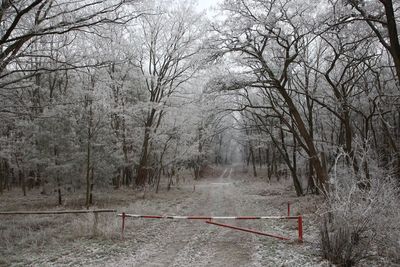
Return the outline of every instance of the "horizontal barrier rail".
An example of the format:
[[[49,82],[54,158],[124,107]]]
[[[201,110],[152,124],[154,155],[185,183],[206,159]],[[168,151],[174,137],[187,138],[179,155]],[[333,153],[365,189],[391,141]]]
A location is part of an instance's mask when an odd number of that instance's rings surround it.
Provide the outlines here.
[[[285,220],[297,220],[299,216],[182,216],[160,215],[145,215],[129,214],[125,213],[124,216],[127,217],[135,218],[154,219],[178,219],[199,220],[259,220],[257,219],[266,220],[272,219]],[[119,218],[123,216],[123,214],[118,214]]]
[[[274,220],[297,220],[298,224],[298,241],[303,243],[303,225],[302,216],[185,216],[163,215],[148,215],[130,214],[122,212],[124,213],[116,215],[122,218],[121,238],[124,239],[125,223],[125,218],[131,218],[156,219],[177,220],[181,219],[186,220],[202,220],[209,224],[229,228],[236,230],[252,233],[260,235],[267,236],[284,240],[291,240],[290,238],[284,237],[278,235],[260,232],[251,229],[243,228],[231,225],[224,224],[212,221],[213,220]],[[290,210],[288,210],[288,215],[290,215]]]
[[[262,232],[240,227],[224,224],[211,221],[206,221],[207,224],[210,224],[218,226],[232,229],[241,231],[255,234],[260,235],[266,236],[279,239],[282,240],[292,240],[289,238],[280,236],[272,234]]]
[[[212,221],[213,220],[287,220],[297,220],[298,224],[298,241],[303,242],[303,229],[302,216],[187,216],[163,215],[144,215],[122,213],[116,215],[122,218],[122,228],[121,235],[124,239],[125,221],[126,218],[160,219],[173,220],[177,220],[181,219],[188,220],[202,220],[209,224],[229,228],[236,230],[267,236],[277,238],[283,240],[292,240],[289,238],[261,232],[250,229],[220,223]],[[69,210],[47,211],[0,211],[0,215],[48,215],[71,214],[86,214],[90,213],[95,215],[93,229],[94,235],[97,231],[98,218],[97,217],[98,213],[114,213],[118,211],[114,209],[98,209],[96,210]],[[290,212],[288,208],[288,215],[290,215]]]
[[[62,214],[70,214],[89,213],[106,213],[117,212],[117,210],[109,209],[100,209],[98,210],[69,210],[49,211],[0,211],[0,215],[43,215]]]

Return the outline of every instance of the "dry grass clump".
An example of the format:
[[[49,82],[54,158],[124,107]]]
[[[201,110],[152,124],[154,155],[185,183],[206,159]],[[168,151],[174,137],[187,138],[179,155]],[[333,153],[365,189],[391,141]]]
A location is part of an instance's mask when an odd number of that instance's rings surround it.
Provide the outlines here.
[[[79,243],[84,243],[88,240],[94,240],[99,243],[106,243],[111,245],[115,242],[119,242],[121,227],[120,223],[121,219],[114,213],[104,213],[98,214],[98,219],[96,224],[94,214],[84,214],[34,215],[0,215],[0,266],[6,266],[12,263],[19,263],[23,264],[25,255],[40,255],[44,253],[49,254],[49,251],[70,251],[69,247],[80,246]],[[64,198],[65,202],[63,206],[56,206],[56,198],[52,195],[41,195],[39,191],[31,190],[26,197],[22,197],[19,190],[14,190],[9,192],[5,192],[1,197],[0,206],[0,210],[4,211],[17,210],[68,210],[83,209],[84,198],[78,193],[72,193]],[[115,208],[123,206],[133,202],[137,199],[131,189],[122,189],[105,195],[101,194],[95,195],[95,206],[91,209],[110,208]]]
[[[23,249],[25,248],[38,249],[53,242],[71,241],[80,238],[102,238],[113,239],[118,237],[119,229],[118,219],[115,214],[99,214],[97,223],[95,228],[95,216],[92,214],[68,214],[66,215],[33,215],[21,217],[17,217],[3,218],[1,227],[0,238],[3,242],[0,246],[5,249],[12,249],[16,247]]]

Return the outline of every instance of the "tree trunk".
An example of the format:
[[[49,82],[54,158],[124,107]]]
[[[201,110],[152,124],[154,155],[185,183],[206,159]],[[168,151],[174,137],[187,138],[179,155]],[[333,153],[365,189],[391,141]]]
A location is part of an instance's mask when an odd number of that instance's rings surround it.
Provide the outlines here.
[[[61,186],[60,179],[58,174],[58,170],[57,172],[57,179],[56,177],[57,182],[58,190],[57,188],[58,196],[58,205],[62,205],[62,201]]]
[[[293,135],[293,145],[292,164],[293,168],[290,169],[293,182],[297,196],[301,196],[305,193],[303,193],[303,189],[301,185],[300,181],[297,174],[297,157],[296,159],[297,151],[297,145],[295,135]]]
[[[383,114],[380,114],[381,118],[382,127],[385,133],[384,137],[389,141],[387,141],[389,148],[389,152],[386,153],[389,154],[394,154],[394,172],[400,182],[400,150],[397,146],[396,142],[395,142],[391,132],[386,121],[384,119],[382,115]]]
[[[299,113],[291,98],[288,94],[284,87],[278,86],[278,90],[284,99],[289,108],[290,114],[292,114],[294,122],[298,129],[301,137],[302,137],[306,145],[308,155],[310,158],[311,163],[315,171],[319,184],[323,190],[326,190],[327,172],[324,168],[319,157],[317,150],[314,144],[314,140],[309,133],[306,128],[304,122]]]
[[[277,176],[278,164],[277,154],[275,150],[276,149],[273,149],[272,154],[272,175],[273,175]]]
[[[88,111],[87,132],[86,163],[86,208],[89,209],[91,202],[90,204],[91,184],[91,179],[90,172],[92,167],[91,166],[92,149],[91,148],[92,144],[93,124],[93,119],[92,100],[89,96],[87,96],[86,101],[86,105],[89,109]],[[95,85],[94,82],[94,77],[92,77],[92,87],[93,89]]]
[[[308,124],[310,135],[311,138],[314,139],[314,113],[313,109],[314,105],[312,98],[311,98],[308,93],[306,96],[306,100],[308,113]],[[312,164],[310,160],[308,160],[308,170],[309,168],[308,177],[308,181],[307,190],[309,190],[313,193],[318,193],[318,191],[315,185],[314,178],[314,173]],[[332,135],[332,144],[333,142],[333,133]],[[307,87],[308,85],[309,84],[307,80]],[[306,76],[306,77],[308,81],[308,76]]]
[[[302,186],[297,175],[296,169],[292,168],[290,168],[292,178],[294,187],[295,187],[296,195],[298,196],[302,196],[304,195]]]
[[[120,169],[122,168],[118,168],[118,172],[117,173],[114,177],[113,179],[113,183],[114,189],[119,189],[121,186],[122,177],[121,176],[121,171]]]
[[[247,157],[246,158],[246,166],[248,167],[250,163],[251,154],[249,150]]]
[[[4,162],[6,161],[2,160],[0,162],[0,194],[4,193],[3,192],[5,177],[6,173],[5,175],[5,166]]]
[[[42,176],[40,180],[41,193],[42,195],[46,195],[47,193],[46,191],[45,180]]]
[[[133,172],[130,166],[126,166],[125,168],[124,166],[123,172],[125,184],[123,185],[128,186],[131,184],[131,183],[133,179],[132,174]]]
[[[90,128],[92,127],[88,127],[88,136],[87,145],[86,164],[86,203],[86,208],[89,209],[90,205],[90,182],[91,156],[91,133]]]
[[[318,189],[315,184],[314,179],[314,170],[312,165],[311,160],[308,160],[308,166],[309,170],[308,175],[308,190],[312,191],[310,192],[318,194]]]
[[[257,177],[256,163],[255,160],[254,151],[252,146],[250,144],[250,152],[252,164],[253,170],[253,176],[256,177]]]
[[[91,205],[93,205],[93,196],[94,180],[94,167],[91,167],[91,171],[90,184],[91,182],[90,186],[90,190],[89,203]]]
[[[359,171],[359,167],[357,161],[357,160],[354,155],[354,152],[352,146],[353,137],[351,125],[350,121],[350,113],[347,109],[343,114],[343,121],[345,133],[345,151],[348,155],[348,164],[351,165],[356,175]]]
[[[360,4],[360,1],[352,0],[350,2],[355,9],[363,16],[366,22],[378,38],[379,41],[382,45],[390,54],[393,60],[395,67],[396,75],[399,84],[400,82],[400,45],[394,8],[393,1],[391,0],[380,0],[384,7],[386,19],[386,23],[385,28],[387,29],[387,33],[384,29],[384,32],[380,31],[378,27],[374,24],[373,16],[367,13]],[[387,41],[387,35],[389,38],[389,44]]]
[[[396,18],[394,13],[394,9],[392,0],[386,0],[384,1],[380,1],[384,4],[385,8],[385,12],[387,21],[387,27],[389,35],[390,43],[390,54],[392,55],[393,61],[395,65],[398,82],[399,84],[400,82],[400,46],[398,33],[397,28]]]
[[[268,180],[271,181],[272,173],[272,161],[270,159],[270,150],[268,147],[266,150],[266,158],[267,172]]]
[[[23,196],[26,196],[26,182],[25,175],[23,171],[19,170],[19,180],[20,178],[23,194]]]
[[[194,170],[194,180],[199,180],[200,176],[200,165],[199,167],[196,163],[193,168]]]
[[[296,193],[297,196],[302,196],[303,194],[302,186],[301,185],[297,175],[296,162],[296,143],[294,140],[293,152],[292,156],[293,158],[293,162],[290,161],[290,158],[285,141],[285,136],[282,127],[284,126],[282,125],[281,124],[280,130],[280,134],[282,149],[279,149],[280,153],[283,157],[291,173],[292,178]],[[277,143],[275,139],[271,134],[271,137],[273,140],[276,146],[278,146],[278,141]],[[295,136],[293,133],[293,138],[295,141]]]
[[[146,125],[144,139],[142,147],[141,158],[139,164],[135,181],[136,186],[140,187],[144,187],[147,181],[148,177],[148,161],[149,151],[150,131],[150,127],[149,123]]]
[[[157,177],[156,192],[157,194],[159,191],[159,187],[161,179],[162,169],[163,168],[159,168]]]
[[[56,144],[54,147],[54,165],[55,165],[57,169],[56,170],[56,180],[57,184],[58,200],[58,205],[62,205],[62,201],[61,186],[61,182],[60,177],[59,170],[57,166],[59,165],[58,158],[58,148]]]

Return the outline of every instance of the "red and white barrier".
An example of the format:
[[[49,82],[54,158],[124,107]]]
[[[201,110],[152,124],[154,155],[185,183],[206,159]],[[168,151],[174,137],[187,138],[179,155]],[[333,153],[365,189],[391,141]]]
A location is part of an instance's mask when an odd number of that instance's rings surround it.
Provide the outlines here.
[[[236,230],[257,234],[277,238],[283,240],[292,240],[289,238],[280,236],[272,234],[265,233],[253,230],[220,223],[213,222],[213,220],[298,220],[298,241],[301,242],[303,241],[303,233],[302,216],[182,216],[160,215],[148,215],[128,214],[123,212],[123,213],[117,215],[122,217],[122,229],[121,234],[124,239],[125,221],[126,218],[132,218],[155,219],[168,219],[177,220],[181,219],[186,220],[202,220],[209,224],[229,228]],[[290,209],[288,204],[288,214],[290,214]]]
[[[122,213],[117,215],[121,217],[125,214],[125,217],[137,218],[152,219],[178,219],[199,220],[255,220],[259,219],[263,220],[268,219],[277,219],[279,220],[296,219],[299,217],[297,216],[181,216],[159,215],[141,215],[133,214]]]
[[[255,234],[260,235],[276,238],[282,240],[291,240],[290,238],[284,237],[278,235],[266,233],[245,228],[234,226],[226,224],[219,223],[210,221],[206,221],[206,223],[214,225],[232,229],[241,231]]]

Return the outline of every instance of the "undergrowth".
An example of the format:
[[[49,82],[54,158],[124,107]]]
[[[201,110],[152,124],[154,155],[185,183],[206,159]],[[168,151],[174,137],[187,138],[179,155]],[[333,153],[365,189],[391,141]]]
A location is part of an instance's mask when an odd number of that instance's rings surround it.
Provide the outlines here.
[[[359,179],[363,175],[357,172],[357,175],[343,164],[340,168],[336,168],[335,172],[331,177],[330,189],[326,201],[320,210],[320,238],[323,257],[340,266],[353,266],[368,258],[374,257],[383,258],[389,263],[400,263],[400,210],[399,187],[396,179],[387,172],[375,166],[370,168],[369,179]]]

